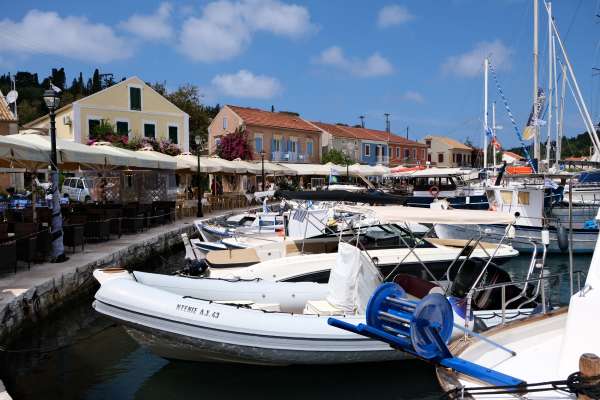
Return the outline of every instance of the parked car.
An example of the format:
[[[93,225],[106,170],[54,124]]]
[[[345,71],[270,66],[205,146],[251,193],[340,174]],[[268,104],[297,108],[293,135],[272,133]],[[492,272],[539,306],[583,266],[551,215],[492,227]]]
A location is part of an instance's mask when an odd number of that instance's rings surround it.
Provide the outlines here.
[[[62,195],[67,195],[70,201],[85,202],[90,202],[92,199],[92,195],[93,185],[90,179],[88,179],[81,177],[69,177],[64,180],[61,192]]]

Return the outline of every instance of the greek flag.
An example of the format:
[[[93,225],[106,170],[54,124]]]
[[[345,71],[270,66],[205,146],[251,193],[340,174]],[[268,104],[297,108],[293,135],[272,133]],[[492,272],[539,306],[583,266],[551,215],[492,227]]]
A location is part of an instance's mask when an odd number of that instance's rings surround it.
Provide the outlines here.
[[[485,126],[487,127],[485,129],[488,140],[490,140],[491,141],[493,137],[493,133],[489,126]]]
[[[306,210],[296,209],[292,218],[297,221],[302,222],[304,221],[308,213]]]

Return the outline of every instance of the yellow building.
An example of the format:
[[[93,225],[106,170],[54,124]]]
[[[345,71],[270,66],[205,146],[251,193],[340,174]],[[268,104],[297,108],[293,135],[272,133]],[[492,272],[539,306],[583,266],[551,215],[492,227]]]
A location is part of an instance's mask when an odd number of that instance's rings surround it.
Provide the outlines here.
[[[57,137],[81,143],[86,143],[93,138],[93,130],[102,120],[106,120],[115,126],[117,133],[128,136],[130,140],[135,137],[152,137],[158,139],[169,139],[185,152],[189,151],[189,115],[181,110],[140,79],[134,76],[84,98],[78,100],[57,110],[56,115]],[[49,126],[49,116],[46,115],[26,124],[24,128],[42,129],[47,130]]]

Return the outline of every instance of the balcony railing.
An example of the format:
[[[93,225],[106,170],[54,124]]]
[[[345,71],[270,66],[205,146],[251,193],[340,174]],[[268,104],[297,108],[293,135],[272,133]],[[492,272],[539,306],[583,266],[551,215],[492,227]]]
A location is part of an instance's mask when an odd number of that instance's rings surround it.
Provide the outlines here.
[[[302,163],[306,163],[310,162],[310,157],[307,153],[291,152],[271,152],[271,160],[275,162],[283,162]]]

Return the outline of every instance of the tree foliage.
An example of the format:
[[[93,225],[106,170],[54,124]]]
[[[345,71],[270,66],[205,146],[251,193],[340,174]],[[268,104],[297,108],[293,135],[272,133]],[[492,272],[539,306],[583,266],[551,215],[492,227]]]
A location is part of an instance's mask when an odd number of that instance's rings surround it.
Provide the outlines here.
[[[331,162],[338,165],[350,165],[353,163],[352,159],[341,151],[333,148],[327,151],[327,152],[323,154],[321,162],[324,164]]]
[[[243,160],[252,160],[253,156],[252,149],[248,141],[248,136],[245,130],[239,128],[235,131],[224,136],[217,147],[217,153],[222,159],[233,160],[239,158]]]
[[[166,82],[160,83],[149,84],[160,94],[190,116],[189,127],[190,138],[189,142],[192,148],[195,149],[195,136],[200,135],[205,142],[207,141],[208,131],[208,127],[214,117],[216,116],[220,109],[220,105],[211,106],[203,105],[201,101],[201,95],[199,89],[196,85],[188,84],[184,84],[174,91],[169,93],[166,87]]]
[[[565,137],[562,138],[561,149],[561,159],[569,157],[579,157],[591,155],[592,143],[589,135],[587,131],[574,137],[569,138]],[[524,156],[523,150],[521,146],[508,149],[508,151]],[[541,150],[541,154],[546,154],[546,147],[545,143],[542,143]],[[554,150],[556,143],[552,142],[552,153]],[[532,149],[528,149],[528,150],[532,156],[533,150]]]

